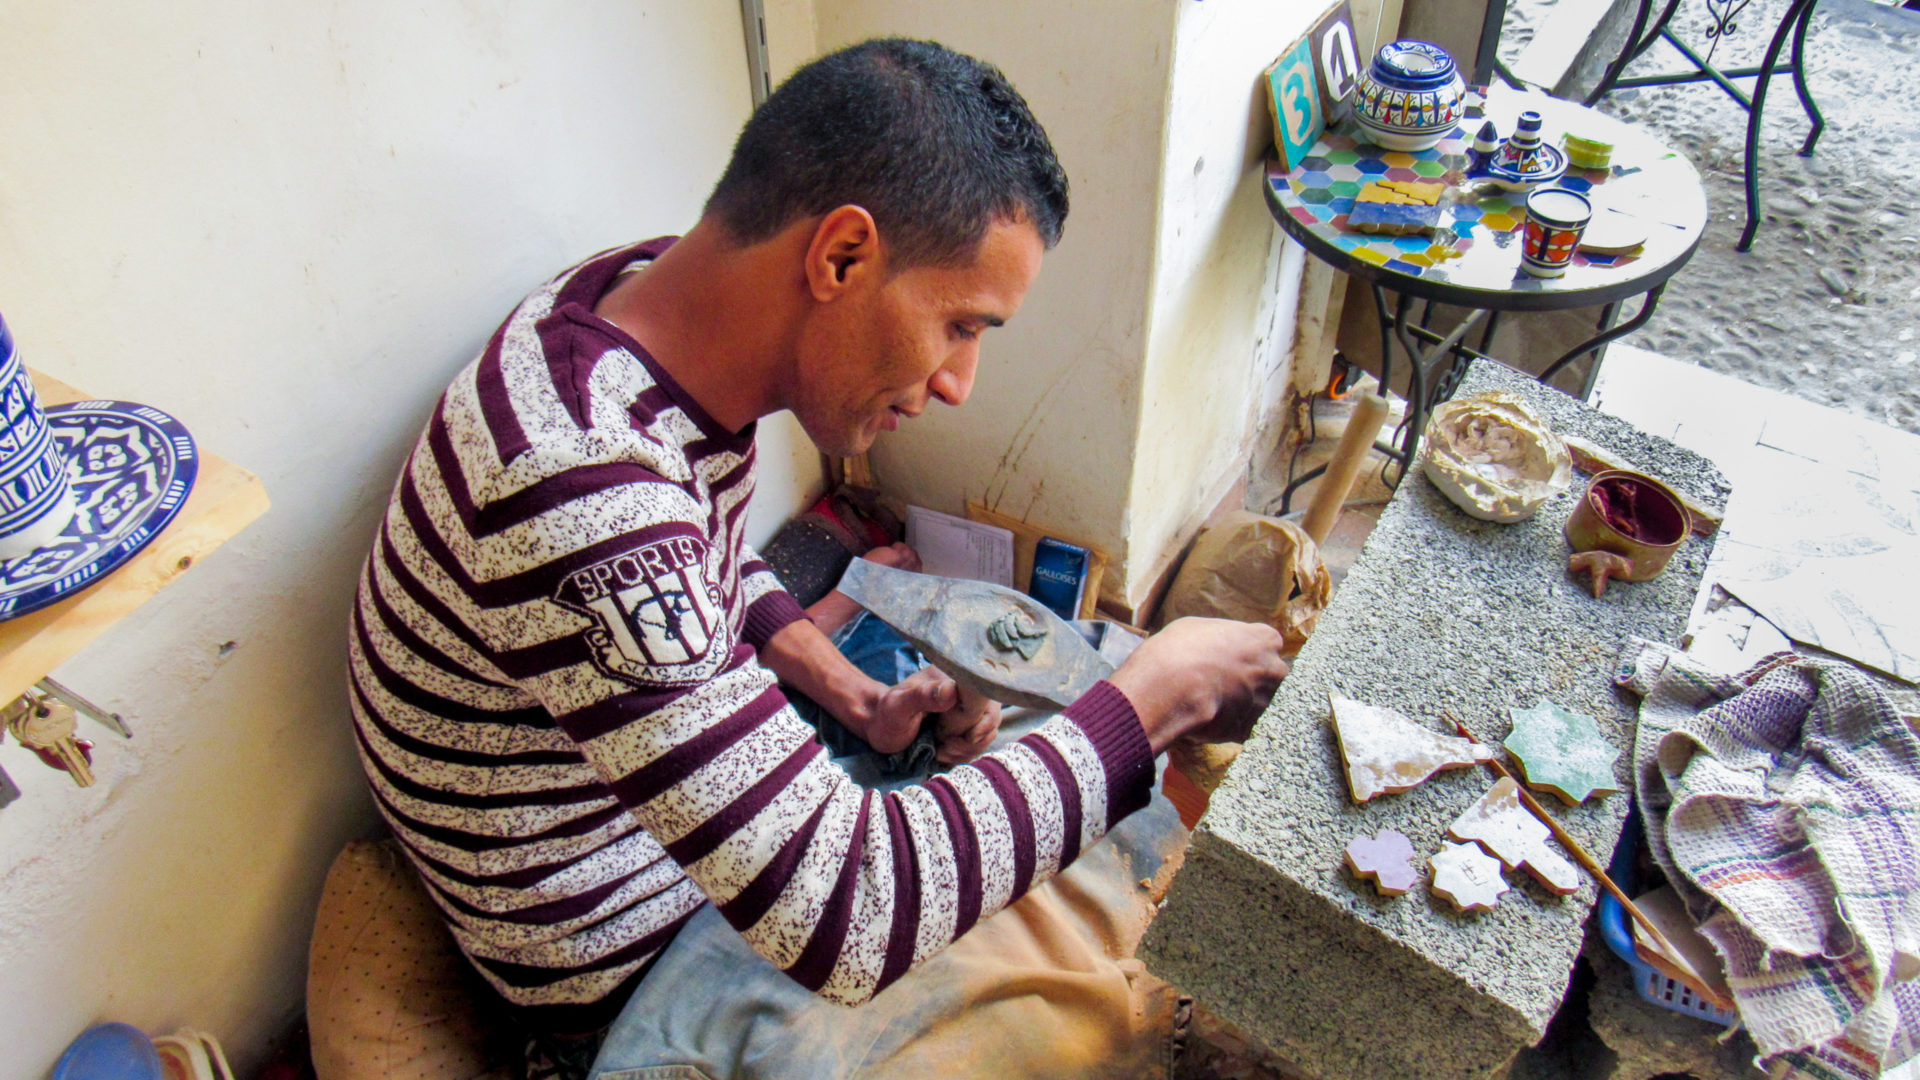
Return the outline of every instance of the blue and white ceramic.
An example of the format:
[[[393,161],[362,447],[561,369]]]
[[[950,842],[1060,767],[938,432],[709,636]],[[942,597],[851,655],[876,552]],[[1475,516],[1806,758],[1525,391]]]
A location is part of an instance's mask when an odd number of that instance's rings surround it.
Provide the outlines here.
[[[1524,191],[1550,184],[1560,179],[1567,172],[1568,162],[1565,151],[1544,141],[1541,137],[1541,115],[1536,111],[1529,110],[1520,114],[1515,130],[1486,163],[1482,174],[1496,185],[1511,191]]]
[[[67,464],[66,472],[76,507],[71,519],[55,538],[28,554],[0,562],[0,619],[19,616],[56,602],[83,589],[139,552],[174,518],[185,501],[197,475],[198,459],[194,442],[182,424],[170,415],[148,406],[116,401],[85,401],[46,410],[48,432]]]
[[[4,319],[0,319],[0,559],[25,555],[58,536],[74,515],[74,501],[66,471],[29,374],[15,346]]]
[[[1414,151],[1431,148],[1455,128],[1460,118],[1465,87],[1454,60],[1444,49],[1423,41],[1402,40],[1383,45],[1360,80],[1353,99],[1353,113],[1368,140],[1392,150]]]

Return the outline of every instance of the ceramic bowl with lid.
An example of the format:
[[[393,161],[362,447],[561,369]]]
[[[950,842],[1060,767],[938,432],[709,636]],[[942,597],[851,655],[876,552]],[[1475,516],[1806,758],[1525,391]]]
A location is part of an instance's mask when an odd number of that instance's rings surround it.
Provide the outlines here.
[[[1353,113],[1368,140],[1387,149],[1410,151],[1430,149],[1455,128],[1460,118],[1465,85],[1452,57],[1441,47],[1417,40],[1400,40],[1382,46],[1366,72],[1361,76],[1353,101]]]

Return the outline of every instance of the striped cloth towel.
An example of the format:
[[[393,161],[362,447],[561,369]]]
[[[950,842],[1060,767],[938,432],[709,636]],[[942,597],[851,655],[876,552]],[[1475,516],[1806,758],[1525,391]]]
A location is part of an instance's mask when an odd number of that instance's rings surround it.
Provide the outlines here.
[[[1869,1080],[1920,1051],[1920,908],[1920,741],[1874,684],[1852,668],[1789,654],[1778,655],[1737,676],[1713,672],[1666,646],[1635,640],[1623,653],[1617,682],[1642,696],[1635,750],[1637,796],[1653,855],[1725,962],[1730,989],[1773,1079]]]

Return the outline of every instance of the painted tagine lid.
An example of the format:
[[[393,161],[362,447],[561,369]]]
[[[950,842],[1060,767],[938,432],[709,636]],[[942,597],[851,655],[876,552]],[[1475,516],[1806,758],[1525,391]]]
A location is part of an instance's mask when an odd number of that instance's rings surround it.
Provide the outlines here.
[[[1369,74],[1374,81],[1391,88],[1408,91],[1432,91],[1444,88],[1455,76],[1456,63],[1447,51],[1430,43],[1414,40],[1399,40],[1382,46],[1371,64]]]
[[[1530,110],[1521,113],[1515,131],[1496,160],[1498,165],[1506,170],[1524,177],[1533,177],[1558,170],[1564,171],[1564,159],[1552,148],[1543,143],[1541,136],[1542,117],[1538,112]]]

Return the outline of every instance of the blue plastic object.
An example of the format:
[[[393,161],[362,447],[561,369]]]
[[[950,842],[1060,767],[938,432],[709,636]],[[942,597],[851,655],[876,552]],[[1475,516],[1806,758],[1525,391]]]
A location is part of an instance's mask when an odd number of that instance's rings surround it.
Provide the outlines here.
[[[64,1052],[54,1067],[51,1080],[164,1080],[162,1061],[150,1038],[139,1029],[128,1024],[114,1022],[97,1025],[84,1031]]]
[[[1673,1011],[1727,1026],[1737,1024],[1738,1012],[1721,1008],[1698,996],[1687,986],[1667,976],[1639,958],[1635,951],[1625,908],[1610,894],[1604,894],[1598,906],[1602,934],[1610,949],[1632,969],[1636,990],[1643,999]],[[1608,873],[1622,890],[1630,895],[1634,892],[1634,855],[1643,842],[1643,827],[1637,806],[1628,812]]]

